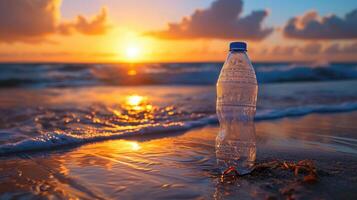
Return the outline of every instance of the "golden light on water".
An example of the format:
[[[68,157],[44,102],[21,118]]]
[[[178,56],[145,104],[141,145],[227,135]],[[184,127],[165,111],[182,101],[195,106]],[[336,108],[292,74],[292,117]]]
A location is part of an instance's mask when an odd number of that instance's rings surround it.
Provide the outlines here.
[[[131,149],[135,151],[142,149],[141,148],[141,147],[138,142],[129,142],[130,146],[131,144]]]
[[[129,110],[136,111],[150,111],[152,109],[152,105],[149,104],[145,101],[147,101],[147,97],[142,96],[138,95],[134,94],[136,95],[130,95],[126,97],[126,102],[125,102],[128,107]]]
[[[127,74],[130,76],[135,76],[137,74],[136,70],[132,70],[134,69],[130,70],[129,70]]]
[[[152,105],[146,105],[146,110],[150,110],[154,107]]]
[[[126,103],[131,106],[138,106],[143,102],[144,98],[143,96],[135,95],[131,95],[127,97]]]
[[[125,97],[125,102],[122,104],[126,114],[124,115],[128,118],[126,120],[129,122],[142,123],[146,123],[154,118],[155,113],[156,109],[148,100],[148,96],[142,96],[135,94],[134,95],[130,95]],[[125,116],[119,116],[123,118]]]

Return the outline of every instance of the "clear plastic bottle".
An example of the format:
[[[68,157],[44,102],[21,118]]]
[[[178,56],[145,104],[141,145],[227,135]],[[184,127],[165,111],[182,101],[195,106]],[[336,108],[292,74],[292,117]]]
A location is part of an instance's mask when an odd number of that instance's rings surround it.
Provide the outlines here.
[[[217,82],[217,97],[216,108],[218,117],[220,124],[220,130],[216,139],[216,152],[217,162],[222,171],[230,167],[234,167],[240,174],[246,174],[252,171],[256,157],[256,142],[254,120],[256,110],[256,106],[258,87],[254,69],[246,53],[247,47],[246,43],[242,42],[234,42],[230,44],[230,52],[224,64]]]

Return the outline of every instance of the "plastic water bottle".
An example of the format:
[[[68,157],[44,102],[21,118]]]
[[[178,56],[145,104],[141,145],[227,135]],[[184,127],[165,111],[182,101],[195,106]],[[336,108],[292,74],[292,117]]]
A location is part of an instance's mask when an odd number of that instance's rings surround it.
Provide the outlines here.
[[[251,63],[246,53],[247,49],[246,43],[242,42],[234,42],[230,44],[230,51],[221,71],[217,84],[217,96],[216,109],[220,125],[220,130],[216,139],[216,152],[217,162],[222,172],[228,168],[233,167],[240,174],[246,174],[252,171],[256,157],[256,142],[254,120],[256,110],[256,106],[258,87],[255,72]]]

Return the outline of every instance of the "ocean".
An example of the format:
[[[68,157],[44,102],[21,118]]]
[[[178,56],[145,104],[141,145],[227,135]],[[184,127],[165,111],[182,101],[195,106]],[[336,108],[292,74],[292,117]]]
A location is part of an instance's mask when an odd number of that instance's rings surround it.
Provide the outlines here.
[[[90,142],[111,139],[134,137],[144,137],[153,135],[184,131],[209,124],[217,124],[217,118],[215,114],[215,86],[221,67],[223,63],[162,63],[140,64],[32,64],[20,63],[12,64],[2,63],[0,67],[0,156],[18,152],[39,151],[62,148],[72,145],[78,145]],[[259,91],[256,120],[273,120],[286,117],[298,116],[315,113],[347,112],[357,109],[357,63],[254,63],[259,85]]]

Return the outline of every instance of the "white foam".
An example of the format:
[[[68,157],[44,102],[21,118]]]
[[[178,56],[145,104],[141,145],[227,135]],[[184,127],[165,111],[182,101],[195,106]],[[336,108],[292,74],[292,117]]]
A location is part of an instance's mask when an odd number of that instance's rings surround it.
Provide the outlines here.
[[[28,139],[15,143],[0,145],[0,155],[5,155],[11,153],[45,150],[54,149],[71,145],[77,145],[90,142],[112,139],[126,138],[129,136],[137,136],[148,135],[158,133],[168,133],[176,131],[183,131],[209,124],[213,124],[218,122],[216,115],[206,117],[196,120],[177,122],[172,122],[165,124],[153,124],[146,126],[140,127],[137,129],[128,130],[120,132],[95,135],[82,135],[84,136],[73,135],[69,133],[51,132],[37,137]],[[265,120],[274,119],[292,116],[299,116],[314,113],[320,113],[343,112],[357,110],[357,102],[351,102],[347,103],[330,105],[311,105],[278,109],[264,110],[258,110],[256,116],[256,120]]]

